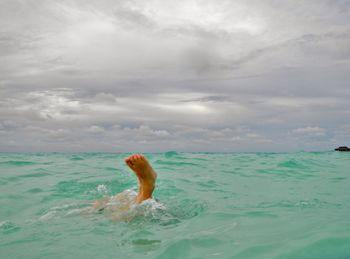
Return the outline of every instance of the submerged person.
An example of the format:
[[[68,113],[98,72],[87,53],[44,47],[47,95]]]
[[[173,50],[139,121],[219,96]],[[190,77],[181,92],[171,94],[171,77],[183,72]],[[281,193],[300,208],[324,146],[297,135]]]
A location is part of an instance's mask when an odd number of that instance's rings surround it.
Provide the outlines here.
[[[127,190],[114,196],[110,197],[100,200],[94,202],[93,208],[100,212],[107,211],[111,213],[113,219],[119,220],[122,219],[126,219],[128,220],[135,216],[129,213],[134,206],[152,198],[152,195],[155,188],[155,184],[157,176],[156,172],[154,170],[148,161],[143,155],[139,154],[133,154],[125,159],[125,162],[138,178],[138,192],[136,193],[130,190]]]

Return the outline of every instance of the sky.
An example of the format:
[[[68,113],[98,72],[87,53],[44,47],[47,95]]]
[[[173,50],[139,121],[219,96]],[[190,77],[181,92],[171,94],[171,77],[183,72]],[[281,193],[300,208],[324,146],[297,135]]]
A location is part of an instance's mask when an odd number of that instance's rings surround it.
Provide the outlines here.
[[[162,152],[166,151],[251,152],[316,151],[330,150],[341,145],[350,145],[350,0],[320,0],[314,1],[278,0],[188,0],[184,1],[156,0],[94,0],[0,0],[0,152]]]

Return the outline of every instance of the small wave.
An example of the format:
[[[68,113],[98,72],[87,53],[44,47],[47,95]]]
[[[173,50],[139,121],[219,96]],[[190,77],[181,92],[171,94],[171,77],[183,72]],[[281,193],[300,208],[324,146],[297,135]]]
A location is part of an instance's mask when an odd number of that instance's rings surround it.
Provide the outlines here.
[[[180,166],[199,166],[199,164],[189,162],[185,162],[169,161],[159,160],[157,160],[153,163],[156,164],[163,165]]]
[[[331,237],[323,238],[318,238],[314,237],[315,241],[308,240],[304,240],[304,242],[301,242],[298,248],[291,252],[283,254],[283,258],[350,258],[349,245],[350,241],[350,237],[348,236],[343,237],[339,236],[335,236]]]
[[[284,200],[277,202],[272,203],[268,202],[259,203],[258,208],[271,208],[275,207],[288,208],[305,208],[303,209],[312,208],[336,208],[342,205],[334,203],[331,203],[317,199],[313,199],[311,200],[306,200],[294,201]]]
[[[48,176],[50,175],[46,172],[38,172],[34,173],[29,173],[21,175],[20,177],[28,178],[32,178],[41,177]]]
[[[196,200],[190,199],[184,199],[182,200],[175,200],[171,202],[169,206],[167,206],[169,213],[173,215],[175,217],[179,219],[189,219],[197,216],[202,213],[206,210],[207,206],[205,203]]]
[[[8,161],[0,162],[0,167],[1,165],[10,166],[23,166],[34,165],[38,163],[27,161],[14,160],[10,160]]]
[[[208,250],[208,247],[216,247],[224,244],[226,242],[219,238],[212,237],[192,236],[183,236],[174,242],[172,242],[163,250],[159,256],[159,258],[230,258],[223,256],[223,252],[209,252],[212,250]],[[194,249],[196,252],[196,257],[193,253]],[[173,256],[176,255],[176,257]]]
[[[254,211],[249,211],[244,213],[244,217],[245,216],[253,218],[260,218],[264,217],[271,218],[275,218],[279,217],[277,215],[267,211],[256,210]]]
[[[107,171],[117,172],[118,171],[117,168],[113,167],[104,167],[103,169]]]
[[[172,158],[179,155],[176,151],[169,151],[167,152],[163,155],[167,158]]]
[[[12,222],[7,220],[5,221],[1,221],[0,224],[0,232],[7,234],[15,232],[19,230],[21,230],[19,229],[21,228]]]
[[[80,156],[74,155],[73,154],[70,158],[71,161],[77,161],[84,160],[86,159]]]
[[[30,189],[26,192],[31,193],[39,193],[43,192],[43,189],[39,188],[34,188]]]
[[[294,159],[290,159],[290,160],[285,161],[278,164],[278,167],[281,167],[293,169],[304,169],[307,167],[299,161],[298,161]]]
[[[56,184],[53,188],[52,191],[52,195],[60,197],[71,197],[72,195],[79,194],[83,194],[96,189],[97,183],[98,182],[85,182],[74,179],[71,180],[61,181]]]

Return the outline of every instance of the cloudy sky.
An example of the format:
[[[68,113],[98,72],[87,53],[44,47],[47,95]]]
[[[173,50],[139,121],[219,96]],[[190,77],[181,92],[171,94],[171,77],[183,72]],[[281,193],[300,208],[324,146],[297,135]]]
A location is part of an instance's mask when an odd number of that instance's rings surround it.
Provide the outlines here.
[[[0,151],[63,151],[160,152],[169,150],[188,151],[274,151],[329,150],[340,145],[350,145],[350,0],[285,1],[269,0],[188,0],[184,1],[146,0],[0,0]]]

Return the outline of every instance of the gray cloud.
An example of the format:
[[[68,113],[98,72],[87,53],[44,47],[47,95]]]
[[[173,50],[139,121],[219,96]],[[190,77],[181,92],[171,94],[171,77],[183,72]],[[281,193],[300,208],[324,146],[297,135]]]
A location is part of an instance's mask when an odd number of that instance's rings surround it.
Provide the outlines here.
[[[350,31],[348,21],[350,6],[347,1],[296,2],[292,1],[177,1],[128,1],[23,1],[15,0],[0,2],[0,56],[2,63],[0,70],[0,151],[162,151],[170,149],[192,151],[232,151],[325,150],[349,141],[349,120],[350,110],[347,103],[350,96],[349,83]]]

